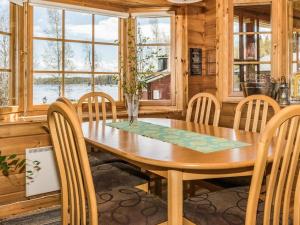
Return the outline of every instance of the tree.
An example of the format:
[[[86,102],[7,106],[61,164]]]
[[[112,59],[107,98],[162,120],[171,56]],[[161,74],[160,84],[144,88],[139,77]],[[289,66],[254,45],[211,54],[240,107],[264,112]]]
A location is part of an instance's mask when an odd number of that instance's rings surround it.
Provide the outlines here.
[[[62,43],[58,41],[47,41],[47,47],[48,45],[47,51],[44,52],[42,56],[43,57],[43,61],[47,67],[47,68],[52,69],[56,71],[62,71],[62,59],[64,62],[64,66],[70,69],[74,68],[73,67],[73,63],[70,59],[75,55],[69,43],[64,43],[64,60],[63,58],[63,52]],[[50,36],[54,35],[56,39],[62,39],[62,16],[59,10],[55,9],[51,9],[47,9],[48,21],[48,25],[43,31]],[[62,86],[61,77],[56,74],[51,74],[53,82],[58,84],[58,88],[59,96],[63,95],[62,94]]]
[[[0,68],[7,69],[9,68],[9,36],[7,35],[0,35]],[[9,103],[9,76],[7,72],[0,72],[0,106],[7,106]],[[8,31],[9,29],[8,25],[9,21],[9,10],[1,10],[0,19],[0,31]]]

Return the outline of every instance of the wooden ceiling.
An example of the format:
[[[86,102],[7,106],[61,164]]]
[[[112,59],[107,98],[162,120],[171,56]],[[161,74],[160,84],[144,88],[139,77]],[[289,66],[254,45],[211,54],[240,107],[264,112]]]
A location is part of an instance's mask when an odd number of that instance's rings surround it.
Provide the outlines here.
[[[183,4],[177,4],[171,3],[166,0],[51,0],[51,1],[63,3],[72,4],[83,6],[99,8],[103,9],[112,10],[123,12],[127,12],[138,8],[150,8],[150,7],[154,8],[165,7],[180,6]],[[190,4],[184,4],[187,5],[192,6],[205,7],[205,2],[210,0],[204,0],[199,2]]]
[[[163,7],[178,6],[178,4],[171,3],[166,0],[92,0],[93,2],[101,4],[107,4],[113,6],[120,7],[128,9],[130,8],[149,7]],[[203,6],[204,2],[199,2],[197,3],[193,3],[193,5]]]

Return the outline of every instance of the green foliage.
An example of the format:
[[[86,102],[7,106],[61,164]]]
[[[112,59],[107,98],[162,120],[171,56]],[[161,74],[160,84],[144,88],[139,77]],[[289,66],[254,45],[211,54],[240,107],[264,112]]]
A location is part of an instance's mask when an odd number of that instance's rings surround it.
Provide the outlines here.
[[[4,176],[9,176],[11,172],[15,172],[16,171],[20,173],[24,171],[25,169],[26,164],[26,160],[24,159],[17,158],[17,156],[18,155],[14,154],[7,156],[2,156],[0,150],[0,170]]]
[[[0,150],[0,173],[1,171],[3,175],[7,177],[12,173],[14,172],[21,173],[25,171],[26,164],[30,164],[28,165],[33,169],[31,170],[26,171],[26,177],[29,181],[29,183],[30,183],[34,182],[34,178],[35,174],[41,170],[40,163],[39,161],[33,161],[27,162],[26,159],[24,159],[18,158],[16,154],[9,155],[7,156],[3,156]]]
[[[123,89],[125,94],[130,95],[136,95],[141,97],[143,89],[147,87],[147,79],[152,76],[156,76],[155,67],[153,63],[155,58],[160,57],[164,57],[158,54],[161,50],[160,48],[156,51],[151,51],[151,47],[147,47],[144,45],[148,42],[149,38],[144,38],[138,28],[136,36],[134,32],[131,27],[128,30],[128,55],[126,60],[122,62],[122,71],[123,71],[121,83]]]

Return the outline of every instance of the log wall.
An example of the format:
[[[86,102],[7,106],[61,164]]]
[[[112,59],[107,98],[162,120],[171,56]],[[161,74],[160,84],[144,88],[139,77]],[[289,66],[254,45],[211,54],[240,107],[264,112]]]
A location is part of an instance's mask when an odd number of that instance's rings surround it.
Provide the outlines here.
[[[216,1],[206,0],[205,3],[205,7],[188,6],[187,14],[188,20],[188,44],[189,48],[202,48],[202,74],[200,77],[199,75],[193,76],[189,73],[188,86],[188,97],[190,98],[194,95],[200,92],[208,92],[216,95],[216,58],[215,60],[216,54]]]
[[[49,135],[44,127],[47,124],[44,122],[19,122],[14,124],[8,123],[0,125],[0,150],[2,155],[7,155],[16,154],[18,158],[25,158],[25,149],[30,148],[47,146],[51,145],[50,139]],[[0,218],[10,214],[13,212],[20,212],[27,210],[39,208],[51,204],[58,203],[59,195],[56,193],[52,193],[42,196],[37,196],[30,198],[25,198],[25,172],[21,173],[12,173],[8,178],[1,173],[0,174]],[[15,211],[8,210],[6,209],[15,209]]]

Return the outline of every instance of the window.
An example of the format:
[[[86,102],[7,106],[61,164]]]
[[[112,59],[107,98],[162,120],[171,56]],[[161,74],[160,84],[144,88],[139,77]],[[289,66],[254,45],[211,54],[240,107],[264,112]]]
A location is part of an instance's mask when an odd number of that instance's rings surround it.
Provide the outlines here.
[[[300,6],[299,2],[293,2],[293,14],[291,15],[293,18],[293,22],[292,27],[293,25],[292,36],[293,45],[292,48],[292,72],[293,74],[298,73],[300,72],[300,20],[299,16],[300,10]]]
[[[93,91],[102,91],[111,95],[115,100],[119,100],[119,87],[118,82],[115,76],[119,76],[119,47],[120,43],[119,36],[119,21],[118,17],[98,15],[82,12],[43,7],[33,7],[33,38],[32,42],[33,49],[32,100],[32,105],[51,104],[58,96],[64,96],[73,101],[77,101],[83,94]]]
[[[139,69],[141,73],[145,72],[149,68],[156,73],[150,76],[147,80],[147,86],[143,92],[142,100],[170,100],[171,98],[171,52],[171,17],[145,17],[141,16],[136,18],[136,36],[137,50],[138,58],[148,59],[148,63],[144,65],[139,64]]]
[[[290,75],[291,79],[290,88],[290,100],[298,103],[300,99],[300,20],[299,16],[300,10],[300,2],[293,2],[292,4],[293,10],[290,11],[291,15],[289,15],[292,19],[291,23],[292,23],[290,27],[292,27],[291,34],[292,32],[292,43],[291,47],[290,64],[291,68],[290,69],[291,73]]]
[[[248,81],[252,82],[255,81],[262,81],[271,77],[271,44],[272,40],[271,17],[271,5],[264,5],[254,6],[249,5],[245,6],[234,6],[234,20],[233,29],[234,63],[233,67],[232,92],[241,92],[241,82]]]
[[[10,4],[8,0],[0,0],[0,106],[8,106],[14,104],[15,102],[14,96],[12,92],[12,83],[13,79],[11,58],[11,51],[12,31],[10,17]]]

